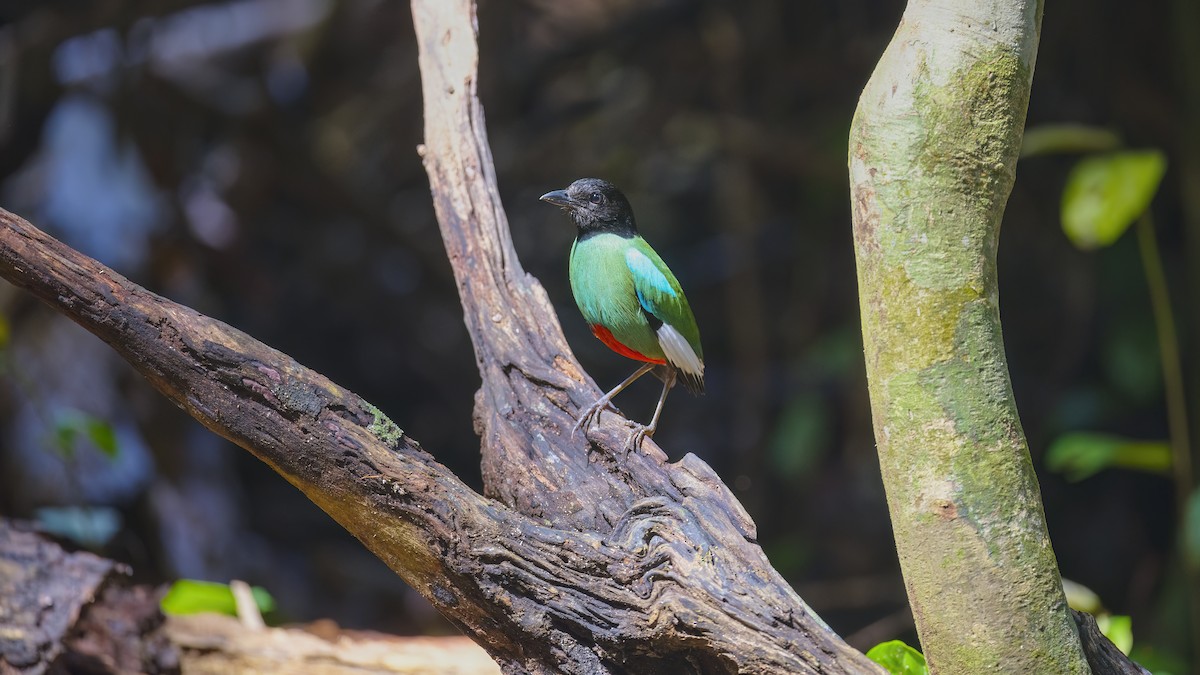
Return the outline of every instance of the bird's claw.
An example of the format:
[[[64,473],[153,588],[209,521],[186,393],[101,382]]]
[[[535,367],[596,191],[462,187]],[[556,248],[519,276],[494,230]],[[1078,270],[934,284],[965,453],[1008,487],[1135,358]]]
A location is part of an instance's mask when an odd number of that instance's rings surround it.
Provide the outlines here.
[[[611,407],[611,400],[606,400],[602,398],[581,413],[572,430],[572,436],[582,430],[586,432],[587,427],[593,422],[598,421],[599,414],[606,408]],[[632,452],[639,449],[645,438],[652,437],[655,431],[654,427],[634,423],[634,428],[626,442],[626,452]]]
[[[631,432],[626,445],[626,451],[630,453],[639,449],[645,438],[653,436],[655,430],[649,427],[640,424]]]
[[[597,420],[600,412],[607,407],[610,407],[611,401],[602,398],[582,412],[572,430],[572,436],[582,430],[586,430],[587,426],[593,421]]]

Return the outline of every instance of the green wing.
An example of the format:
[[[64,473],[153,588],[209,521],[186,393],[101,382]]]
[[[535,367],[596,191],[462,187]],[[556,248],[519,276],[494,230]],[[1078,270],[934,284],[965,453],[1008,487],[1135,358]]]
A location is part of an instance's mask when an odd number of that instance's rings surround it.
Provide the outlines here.
[[[681,334],[701,361],[703,357],[698,327],[689,304],[678,281],[664,262],[645,240],[639,236],[632,239],[625,253],[625,261],[631,274],[639,303],[645,311],[663,323],[672,327]]]

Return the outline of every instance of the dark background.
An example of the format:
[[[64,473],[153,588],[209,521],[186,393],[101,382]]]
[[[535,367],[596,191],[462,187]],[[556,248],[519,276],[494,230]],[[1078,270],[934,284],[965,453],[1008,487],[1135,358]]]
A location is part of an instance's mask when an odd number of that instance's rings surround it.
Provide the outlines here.
[[[830,624],[860,649],[896,636],[915,642],[895,555],[873,441],[862,361],[846,171],[846,139],[857,96],[901,16],[899,1],[485,0],[480,8],[481,94],[504,201],[522,263],[548,288],[572,345],[602,388],[619,382],[634,366],[591,338],[571,301],[565,266],[574,228],[536,196],[583,176],[602,176],[625,188],[643,232],[680,277],[701,325],[707,363],[708,395],[673,394],[656,437],[673,458],[692,451],[715,466],[754,517],[771,560]],[[0,7],[0,204],[153,290],[245,330],[377,404],[437,458],[478,487],[478,440],[471,429],[471,404],[478,376],[417,153],[422,128],[419,74],[408,4],[381,0],[115,1],[9,0]],[[0,395],[0,514],[51,521],[86,514],[59,527],[130,563],[143,580],[240,578],[266,587],[278,600],[280,621],[332,618],[345,626],[401,632],[445,632],[449,627],[394,575],[284,481],[162,400],[102,344],[6,284],[0,287],[0,328],[7,327]],[[1001,307],[1013,381],[1063,575],[1095,590],[1109,610],[1132,615],[1138,647],[1168,656],[1184,654],[1184,602],[1175,547],[1172,482],[1165,476],[1114,469],[1075,483],[1045,469],[1044,450],[1064,431],[1097,430],[1157,441],[1167,434],[1154,327],[1135,238],[1129,234],[1108,250],[1081,253],[1059,227],[1059,198],[1073,156],[1023,160],[1003,226],[1000,259]],[[1192,1],[1057,0],[1047,3],[1028,124],[1081,122],[1114,130],[1131,146],[1162,148],[1171,162],[1154,210],[1193,394],[1200,223],[1196,178],[1200,173],[1200,79]],[[116,458],[61,432],[82,419],[101,420],[117,433]],[[659,389],[647,381],[619,399],[625,413],[647,419]]]

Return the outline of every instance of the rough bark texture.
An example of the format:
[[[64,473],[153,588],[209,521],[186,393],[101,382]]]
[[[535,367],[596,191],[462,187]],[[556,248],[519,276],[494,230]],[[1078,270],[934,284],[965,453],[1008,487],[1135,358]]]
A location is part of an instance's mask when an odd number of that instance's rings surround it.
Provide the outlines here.
[[[210,429],[257,455],[331,515],[483,647],[509,672],[617,673],[622,672],[880,672],[876,665],[846,645],[815,616],[770,565],[756,541],[754,525],[710,467],[691,455],[672,465],[652,442],[636,453],[625,454],[626,420],[608,413],[586,439],[569,433],[577,412],[601,394],[571,355],[543,289],[519,269],[500,202],[475,88],[476,50],[473,5],[468,1],[414,1],[428,122],[423,152],[446,245],[455,270],[483,381],[476,408],[489,499],[475,493],[449,473],[371,404],[236,329],[151,293],[43,233],[13,214],[0,210],[0,276],[28,290],[106,341],[158,389]]]
[[[23,529],[0,517],[0,673],[35,675],[47,672],[126,672],[179,672],[179,655],[160,629],[164,620],[158,609],[158,598],[146,588],[129,586],[128,567],[86,552],[69,552],[35,532]]]
[[[1039,0],[911,0],[898,30],[862,94],[850,136],[850,175],[863,330],[876,439],[900,560],[922,644],[933,670],[946,673],[1012,672],[1079,673],[1088,671],[1075,623],[1068,610],[1047,531],[1037,482],[1013,399],[1001,336],[995,262],[1001,217],[1013,183],[1036,54],[1042,8]]]
[[[1089,665],[1094,675],[1152,675],[1149,671],[1132,661],[1109,640],[1101,632],[1094,617],[1090,614],[1071,609],[1071,613],[1079,631],[1081,641]]]

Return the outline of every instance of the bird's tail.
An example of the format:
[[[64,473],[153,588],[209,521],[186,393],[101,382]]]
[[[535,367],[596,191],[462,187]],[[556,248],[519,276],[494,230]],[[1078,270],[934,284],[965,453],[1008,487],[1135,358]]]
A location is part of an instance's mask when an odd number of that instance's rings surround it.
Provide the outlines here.
[[[688,391],[694,395],[704,395],[704,389],[703,375],[688,372],[670,363],[665,363],[657,366],[651,371],[658,379],[665,382],[672,377],[673,372],[674,382],[682,384]]]
[[[678,380],[688,391],[694,395],[702,395],[704,392],[704,383],[702,374],[696,374],[677,369]]]

